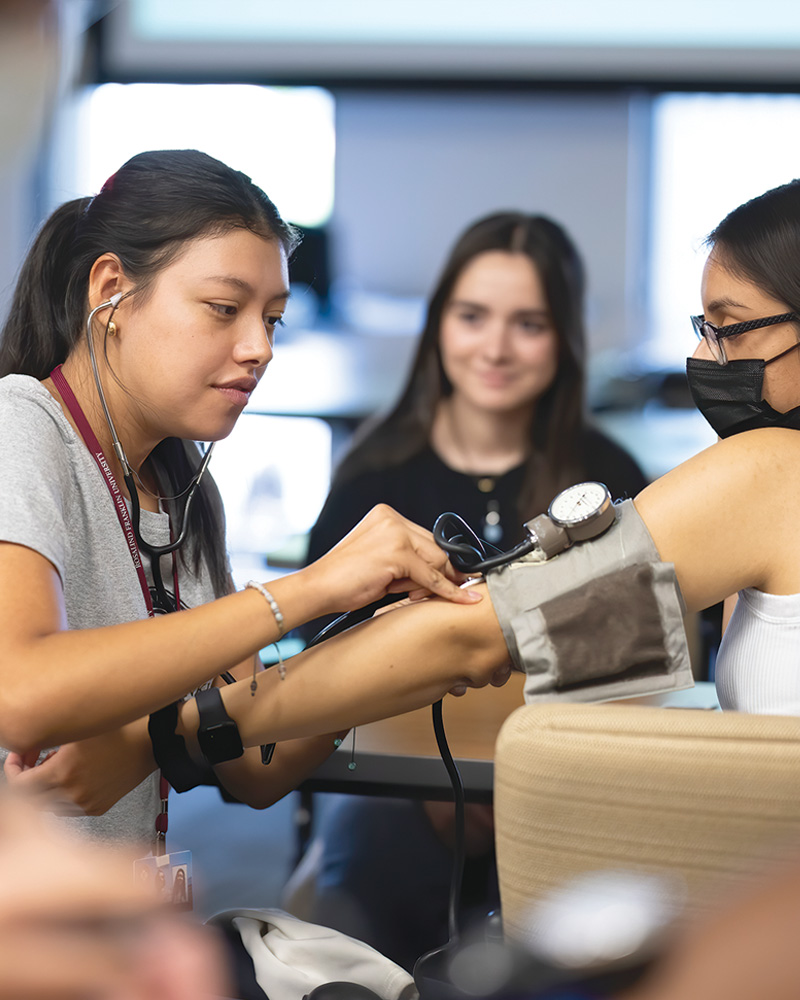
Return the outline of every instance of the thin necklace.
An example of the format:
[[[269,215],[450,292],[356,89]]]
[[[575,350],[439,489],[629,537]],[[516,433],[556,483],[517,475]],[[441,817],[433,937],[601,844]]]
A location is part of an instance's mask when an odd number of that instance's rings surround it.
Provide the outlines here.
[[[475,480],[480,491],[486,493],[491,492],[495,487],[497,479],[521,463],[517,461],[512,462],[503,472],[486,474],[476,470],[476,466],[469,456],[450,406],[445,406],[446,423],[451,445],[455,450],[461,471]],[[523,451],[523,460],[526,455]]]
[[[450,436],[451,446],[454,445],[464,473],[472,479],[480,493],[484,494],[487,499],[486,510],[479,529],[482,536],[486,541],[492,544],[499,542],[503,534],[503,529],[501,524],[500,503],[493,495],[495,491],[499,475],[480,475],[468,470],[475,468],[470,461],[457,428],[451,407],[446,407],[447,424]]]

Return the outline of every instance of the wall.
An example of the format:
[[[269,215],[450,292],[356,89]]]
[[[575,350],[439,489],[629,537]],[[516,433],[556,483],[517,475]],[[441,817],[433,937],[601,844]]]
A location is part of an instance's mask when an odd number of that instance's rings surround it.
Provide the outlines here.
[[[337,175],[333,228],[339,272],[366,290],[405,295],[422,295],[431,287],[451,240],[468,222],[495,209],[516,208],[548,214],[566,225],[585,255],[590,281],[589,313],[591,345],[595,351],[627,345],[629,325],[635,328],[640,292],[636,263],[643,255],[644,225],[629,223],[629,214],[641,221],[646,193],[640,181],[647,143],[634,141],[641,131],[628,94],[588,95],[346,92],[337,95]]]
[[[0,232],[3,236],[0,240],[0,325],[4,322],[9,307],[18,270],[34,228],[32,206],[33,200],[31,192],[30,167],[26,159],[20,158],[12,162],[0,163]]]
[[[501,94],[343,91],[337,95],[337,167],[335,208],[332,226],[337,275],[368,291],[413,296],[425,295],[435,279],[450,242],[467,223],[484,213],[508,207],[547,213],[565,224],[585,255],[589,277],[589,328],[592,353],[628,346],[639,332],[642,290],[636,263],[644,259],[646,184],[642,182],[648,142],[635,114],[637,103],[626,94]],[[5,170],[0,189],[0,223],[4,237],[0,246],[0,315],[5,313],[16,268],[37,223],[30,182],[24,171]]]
[[[0,235],[0,324],[4,321],[9,307],[17,274],[23,257],[47,209],[41,202],[41,171],[49,123],[71,81],[76,78],[83,49],[83,34],[93,5],[69,3],[65,0],[39,0],[35,3],[4,4],[0,1]]]

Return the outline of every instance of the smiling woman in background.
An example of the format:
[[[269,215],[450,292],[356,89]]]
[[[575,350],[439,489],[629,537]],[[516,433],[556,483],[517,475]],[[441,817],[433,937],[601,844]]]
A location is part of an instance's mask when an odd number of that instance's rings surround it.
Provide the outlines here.
[[[425,326],[405,389],[391,413],[365,432],[339,466],[328,498],[310,537],[309,561],[321,557],[376,503],[385,502],[419,525],[430,528],[440,513],[454,510],[487,541],[506,550],[523,537],[523,522],[544,510],[558,490],[585,479],[605,481],[615,498],[635,496],[647,482],[627,452],[588,424],[585,417],[584,268],[576,247],[562,227],[544,216],[504,211],[476,221],[457,239],[431,297]],[[444,940],[451,860],[445,842],[451,836],[452,808],[449,804],[342,798],[325,817],[322,836],[324,852],[314,919],[362,937],[408,967],[420,954]],[[494,895],[493,832],[490,807],[471,806],[468,813],[471,852],[465,896],[490,905]],[[393,858],[391,882],[382,860],[389,849]],[[425,897],[427,918],[420,913],[418,900]]]
[[[624,450],[587,423],[585,413],[584,267],[574,244],[561,226],[544,216],[504,211],[474,222],[456,241],[429,302],[424,330],[401,398],[388,415],[362,433],[337,470],[328,499],[310,537],[309,562],[328,551],[376,502],[387,502],[414,522],[430,528],[440,512],[450,508],[464,517],[488,541],[504,549],[522,538],[522,522],[544,510],[557,491],[582,479],[604,480],[615,497],[632,496],[646,484],[641,470]]]

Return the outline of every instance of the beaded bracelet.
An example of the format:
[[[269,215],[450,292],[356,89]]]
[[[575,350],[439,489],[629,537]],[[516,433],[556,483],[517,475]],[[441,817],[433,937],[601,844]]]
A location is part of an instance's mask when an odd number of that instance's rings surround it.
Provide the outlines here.
[[[268,603],[276,622],[278,629],[278,638],[282,637],[284,633],[284,618],[277,603],[271,593],[264,585],[259,582],[251,580],[246,584],[245,589],[253,589],[259,592]]]
[[[245,586],[245,589],[251,589],[255,590],[261,594],[267,602],[274,617],[278,628],[278,640],[284,635],[284,617],[276,601],[271,593],[264,585],[259,582],[250,580]],[[281,681],[285,680],[286,676],[286,670],[279,644],[276,640],[274,644],[278,657],[278,673]],[[254,664],[254,676],[251,685],[251,692],[254,696],[256,688],[255,668]]]

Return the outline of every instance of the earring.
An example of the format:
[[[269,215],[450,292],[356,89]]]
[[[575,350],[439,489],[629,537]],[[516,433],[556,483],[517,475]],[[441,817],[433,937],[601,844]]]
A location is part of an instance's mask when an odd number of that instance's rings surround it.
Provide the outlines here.
[[[116,335],[117,329],[115,324],[113,320],[109,320],[106,331],[108,336],[112,337]]]

